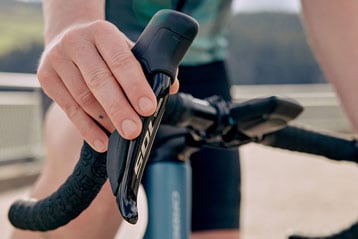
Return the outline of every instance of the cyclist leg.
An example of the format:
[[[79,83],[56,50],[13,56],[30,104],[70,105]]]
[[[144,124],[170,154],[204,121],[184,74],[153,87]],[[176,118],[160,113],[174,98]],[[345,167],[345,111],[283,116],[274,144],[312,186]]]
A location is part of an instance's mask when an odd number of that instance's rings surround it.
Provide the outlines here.
[[[193,202],[192,225],[192,239],[200,239],[204,238],[209,239],[213,238],[234,239],[239,239],[240,193],[240,169],[239,154],[237,149],[230,150],[205,149],[193,155],[191,160],[193,176]],[[230,99],[229,83],[225,68],[224,62],[215,62],[201,66],[186,66],[179,69],[180,90],[199,98],[205,98],[216,94],[222,96],[226,101]]]
[[[57,105],[53,104],[48,111],[45,121],[44,135],[45,141],[46,158],[42,172],[34,186],[31,193],[31,197],[37,199],[43,198],[50,194],[60,186],[72,171],[79,157],[82,140],[77,131],[60,108]],[[43,233],[17,230],[13,234],[13,239],[26,239],[53,238],[57,239],[80,238],[93,239],[101,238],[106,239],[113,238],[117,231],[120,222],[120,218],[115,201],[108,183],[106,183],[97,197],[92,203],[90,207],[86,210],[78,217],[68,224],[56,230]]]
[[[357,88],[358,90],[358,83],[357,79],[358,73],[358,69],[355,64],[358,60],[358,55],[355,49],[357,49],[358,29],[357,25],[358,19],[357,13],[358,7],[358,2],[353,0],[349,1],[319,0],[313,1],[302,0],[302,18],[307,36],[309,40],[311,48],[320,65],[327,80],[332,83],[343,108],[347,114],[352,126],[355,135],[358,136],[358,113],[356,103],[358,99]]]
[[[192,239],[212,238],[239,239],[239,225],[240,203],[240,167],[237,150],[227,150],[205,149],[192,156],[191,161],[193,176],[193,201],[192,228],[193,232]]]

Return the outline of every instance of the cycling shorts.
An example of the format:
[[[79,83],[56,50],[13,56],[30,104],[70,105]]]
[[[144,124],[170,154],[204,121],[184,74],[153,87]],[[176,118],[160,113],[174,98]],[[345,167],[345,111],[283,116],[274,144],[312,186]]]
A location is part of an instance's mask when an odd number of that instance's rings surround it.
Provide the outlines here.
[[[205,148],[193,154],[190,161],[192,168],[192,193],[193,197],[192,206],[192,230],[196,231],[220,229],[235,229],[239,228],[240,203],[240,169],[239,154],[237,149],[221,149]],[[221,95],[225,100],[230,100],[230,96],[229,83],[224,62],[221,61],[199,66],[180,66],[178,78],[180,82],[180,92],[188,93],[198,98],[205,98],[214,95]],[[154,145],[153,150],[161,145],[158,141],[164,140],[172,134],[178,134],[179,129],[173,127],[165,126],[159,129],[157,136],[157,141]]]

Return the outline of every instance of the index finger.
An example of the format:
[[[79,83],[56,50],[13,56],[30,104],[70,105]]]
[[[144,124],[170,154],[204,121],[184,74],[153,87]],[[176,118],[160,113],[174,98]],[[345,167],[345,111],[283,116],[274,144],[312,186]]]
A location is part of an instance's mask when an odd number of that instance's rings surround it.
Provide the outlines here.
[[[101,55],[125,94],[131,104],[138,114],[145,116],[153,114],[156,108],[156,98],[149,83],[148,82],[144,74],[140,64],[131,51],[132,44],[123,33],[122,33],[113,25],[108,25],[108,27],[99,29],[99,33],[94,35],[94,38],[97,49]]]

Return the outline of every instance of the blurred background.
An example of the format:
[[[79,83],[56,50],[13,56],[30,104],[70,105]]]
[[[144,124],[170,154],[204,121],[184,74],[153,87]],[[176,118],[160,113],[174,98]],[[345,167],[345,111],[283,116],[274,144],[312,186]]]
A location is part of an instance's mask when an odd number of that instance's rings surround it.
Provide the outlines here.
[[[233,9],[234,15],[231,20],[229,28],[230,52],[230,68],[233,84],[269,84],[296,83],[319,83],[324,82],[323,76],[314,60],[305,40],[298,13],[300,7],[298,1],[277,1],[273,0],[259,1],[240,0],[233,3]],[[0,0],[0,28],[1,32],[0,45],[0,72],[22,72],[31,73],[35,72],[39,56],[42,50],[42,15],[40,2],[34,0],[30,1]]]
[[[296,99],[305,106],[305,111],[298,121],[318,129],[322,129],[351,137],[350,126],[331,87],[325,80],[308,46],[300,20],[300,5],[298,1],[262,0],[235,0],[233,4],[233,15],[230,20],[229,29],[229,58],[228,65],[233,87],[232,92],[235,101],[241,101],[261,96],[276,95],[288,96]],[[337,164],[321,158],[307,155],[290,153],[251,144],[242,147],[243,194],[242,213],[242,230],[244,239],[265,238],[285,238],[289,231],[300,231],[319,234],[336,231],[358,218],[358,191],[356,185],[358,174],[355,166],[348,163]],[[30,1],[0,0],[0,222],[0,238],[9,239],[11,228],[6,219],[7,208],[15,198],[26,196],[30,190],[30,186],[40,173],[44,155],[41,128],[42,122],[41,99],[35,74],[38,61],[43,48],[42,33],[43,29],[41,1]]]

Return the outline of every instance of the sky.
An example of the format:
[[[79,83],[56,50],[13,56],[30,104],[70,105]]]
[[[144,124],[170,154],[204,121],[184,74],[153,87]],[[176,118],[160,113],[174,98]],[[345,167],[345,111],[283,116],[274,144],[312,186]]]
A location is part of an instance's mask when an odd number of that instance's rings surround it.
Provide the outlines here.
[[[261,11],[259,10],[272,11],[283,11],[294,12],[298,12],[300,8],[300,4],[299,0],[234,0],[233,3],[233,7],[234,11],[244,12]]]

